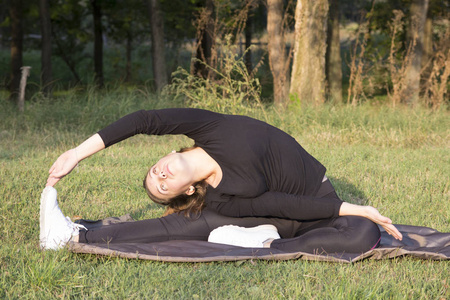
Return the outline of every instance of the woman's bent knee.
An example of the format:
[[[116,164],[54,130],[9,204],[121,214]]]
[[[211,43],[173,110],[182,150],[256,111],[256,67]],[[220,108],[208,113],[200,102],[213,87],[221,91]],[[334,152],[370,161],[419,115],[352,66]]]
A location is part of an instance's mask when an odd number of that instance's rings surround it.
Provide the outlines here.
[[[365,252],[377,247],[380,240],[381,234],[378,225],[366,218],[357,216],[348,216],[347,223],[352,232],[353,236],[354,248],[360,252]]]

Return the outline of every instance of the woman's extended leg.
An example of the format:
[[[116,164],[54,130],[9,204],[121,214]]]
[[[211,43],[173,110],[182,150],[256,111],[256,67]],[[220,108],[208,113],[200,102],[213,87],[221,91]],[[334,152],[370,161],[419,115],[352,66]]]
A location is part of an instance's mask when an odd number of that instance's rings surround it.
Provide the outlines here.
[[[87,230],[80,230],[79,237],[79,242],[86,243],[124,243],[128,242],[143,243],[157,242],[171,240],[208,240],[209,233],[218,227],[225,225],[233,225],[245,227],[252,227],[264,224],[271,224],[277,227],[279,232],[282,237],[294,237],[303,223],[292,220],[286,220],[274,218],[258,218],[254,217],[242,218],[236,218],[224,216],[212,211],[206,209],[197,217],[188,218],[180,214],[172,214],[161,218],[122,223],[105,226],[98,229]]]
[[[211,231],[218,227],[225,225],[235,225],[245,227],[251,227],[263,224],[271,224],[276,226],[283,238],[272,242],[271,247],[288,252],[302,251],[311,253],[356,252],[364,252],[376,246],[379,241],[380,235],[377,225],[365,218],[350,216],[305,223],[295,221],[272,218],[235,218],[223,216],[206,209],[199,218],[187,218],[182,215],[174,214],[161,218],[130,222],[105,226],[99,229],[87,230],[80,230],[79,241],[83,243],[147,243],[171,240],[207,240]],[[297,237],[295,237],[294,231],[297,231]]]

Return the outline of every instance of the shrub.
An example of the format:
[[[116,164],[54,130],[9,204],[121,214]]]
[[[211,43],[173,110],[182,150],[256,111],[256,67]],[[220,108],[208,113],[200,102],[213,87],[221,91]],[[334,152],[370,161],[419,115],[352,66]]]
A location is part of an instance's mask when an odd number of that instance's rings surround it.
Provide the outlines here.
[[[223,113],[238,114],[243,114],[247,113],[256,107],[262,108],[261,99],[261,86],[259,80],[255,77],[258,67],[258,65],[250,75],[243,60],[244,55],[238,58],[237,51],[237,46],[232,44],[230,35],[225,37],[225,43],[220,47],[221,51],[218,53],[217,68],[211,66],[203,62],[198,61],[210,69],[213,76],[210,78],[204,78],[191,74],[185,69],[180,67],[171,75],[173,76],[172,83],[164,89],[162,94],[166,96],[172,95],[183,100],[186,106],[207,109]]]

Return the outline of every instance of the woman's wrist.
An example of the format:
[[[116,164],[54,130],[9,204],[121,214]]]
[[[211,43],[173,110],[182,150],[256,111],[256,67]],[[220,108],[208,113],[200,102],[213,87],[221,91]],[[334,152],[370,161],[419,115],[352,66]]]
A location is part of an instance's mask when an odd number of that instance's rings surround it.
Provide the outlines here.
[[[88,157],[105,148],[104,142],[103,141],[99,135],[100,134],[95,134],[89,138],[75,148],[74,149],[77,156],[76,155],[78,163],[79,162]]]
[[[77,148],[73,148],[72,150],[75,156],[77,163],[78,164],[80,160],[79,161],[77,150]]]
[[[352,204],[347,202],[343,202],[340,208],[339,212],[339,216],[344,216],[351,215],[356,216],[367,217],[368,215],[368,211],[367,206],[364,206]]]

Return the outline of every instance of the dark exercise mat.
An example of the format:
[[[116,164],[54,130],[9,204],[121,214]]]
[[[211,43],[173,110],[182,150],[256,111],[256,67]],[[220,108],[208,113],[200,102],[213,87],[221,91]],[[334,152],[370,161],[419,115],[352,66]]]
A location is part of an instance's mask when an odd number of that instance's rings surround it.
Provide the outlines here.
[[[325,253],[285,252],[280,250],[268,248],[245,248],[227,245],[211,243],[205,241],[187,240],[175,240],[162,242],[150,243],[87,244],[70,242],[68,246],[70,251],[77,253],[85,253],[115,256],[127,258],[172,262],[201,262],[224,261],[234,261],[254,259],[273,260],[281,260],[300,259],[307,260],[350,263],[366,259],[385,259],[404,256],[409,256],[422,259],[439,260],[450,260],[450,233],[443,233],[427,227],[404,225],[396,225],[398,229],[403,235],[403,241],[395,240],[380,227],[381,239],[379,247],[364,253]],[[83,220],[76,221],[90,229],[115,223],[134,221],[128,214],[118,218],[109,218],[97,221]]]

